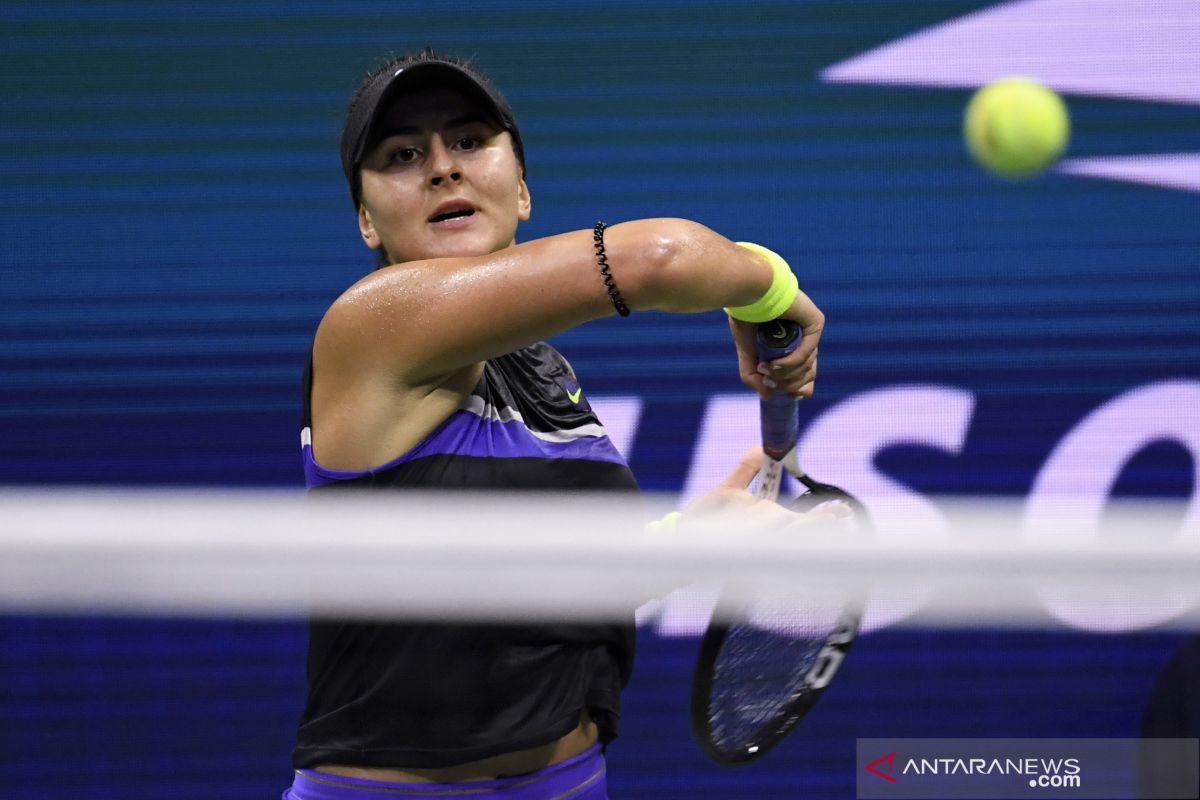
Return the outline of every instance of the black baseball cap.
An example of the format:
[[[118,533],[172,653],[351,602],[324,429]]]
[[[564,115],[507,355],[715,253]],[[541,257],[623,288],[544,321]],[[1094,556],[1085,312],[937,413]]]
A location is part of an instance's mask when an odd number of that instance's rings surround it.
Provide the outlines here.
[[[493,86],[488,78],[466,63],[454,58],[440,55],[429,48],[416,54],[395,59],[366,77],[351,101],[341,139],[341,161],[354,204],[358,207],[360,200],[359,168],[364,157],[376,143],[378,119],[394,98],[407,91],[435,86],[444,86],[457,89],[477,101],[511,136],[516,156],[524,173],[525,163],[523,144],[512,109],[501,93]]]

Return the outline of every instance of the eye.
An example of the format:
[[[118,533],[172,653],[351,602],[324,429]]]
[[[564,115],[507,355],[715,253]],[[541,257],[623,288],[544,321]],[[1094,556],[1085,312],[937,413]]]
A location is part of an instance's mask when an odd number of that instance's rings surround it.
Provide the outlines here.
[[[419,152],[415,147],[405,146],[396,149],[389,157],[389,161],[395,163],[410,163],[416,161],[419,156]]]
[[[456,147],[461,150],[468,151],[472,151],[480,147],[481,141],[478,137],[470,136],[466,136],[458,139],[456,143]]]

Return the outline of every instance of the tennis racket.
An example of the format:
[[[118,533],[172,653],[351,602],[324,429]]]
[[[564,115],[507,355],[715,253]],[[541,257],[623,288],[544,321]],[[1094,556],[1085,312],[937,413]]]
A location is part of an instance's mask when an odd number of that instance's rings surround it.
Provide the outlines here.
[[[805,593],[802,587],[787,595],[757,598],[725,587],[703,639],[693,678],[691,709],[693,733],[708,755],[720,764],[751,762],[779,743],[810,710],[836,674],[859,629],[864,604],[860,592],[848,590],[845,598],[832,602],[826,594]],[[866,525],[867,515],[859,502],[843,489],[813,480],[800,469],[795,449],[798,436],[798,403],[780,392],[759,403],[764,455],[756,495],[777,502],[785,468],[808,490],[788,506],[797,511],[813,510],[827,503],[845,503],[851,516],[836,523],[847,528]],[[760,325],[757,333],[759,356],[767,362],[788,354],[798,346],[802,335],[796,323],[780,320]]]

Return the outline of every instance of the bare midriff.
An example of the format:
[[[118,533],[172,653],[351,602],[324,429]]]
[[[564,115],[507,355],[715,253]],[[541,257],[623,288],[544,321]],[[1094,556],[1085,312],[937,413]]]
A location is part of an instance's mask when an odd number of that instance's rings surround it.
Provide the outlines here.
[[[322,764],[315,767],[317,771],[338,776],[404,783],[451,783],[494,779],[530,773],[581,754],[598,740],[598,728],[585,711],[578,726],[566,735],[551,743],[533,748],[506,753],[480,760],[443,768],[413,768],[367,767],[332,764]]]

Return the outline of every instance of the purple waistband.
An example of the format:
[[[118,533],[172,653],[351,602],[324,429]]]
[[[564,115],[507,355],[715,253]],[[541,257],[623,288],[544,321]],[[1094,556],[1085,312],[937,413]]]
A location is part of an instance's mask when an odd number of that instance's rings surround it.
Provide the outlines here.
[[[494,780],[464,782],[449,784],[427,783],[402,783],[342,777],[305,769],[296,771],[293,785],[283,795],[283,800],[413,800],[431,800],[435,798],[463,798],[469,800],[492,798],[496,800],[607,800],[605,761],[598,744],[578,756],[531,773]]]

